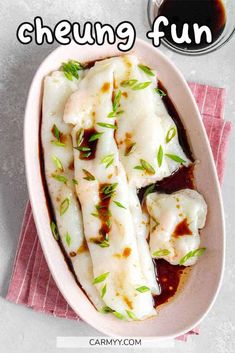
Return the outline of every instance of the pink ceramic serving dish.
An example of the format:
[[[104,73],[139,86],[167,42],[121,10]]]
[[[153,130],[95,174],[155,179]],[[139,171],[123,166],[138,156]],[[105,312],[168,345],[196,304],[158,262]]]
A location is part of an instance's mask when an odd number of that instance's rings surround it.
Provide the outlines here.
[[[208,206],[208,214],[206,226],[201,233],[202,245],[206,247],[207,251],[193,268],[183,289],[169,304],[163,306],[156,317],[140,322],[126,322],[118,319],[112,315],[102,314],[96,311],[84,293],[76,283],[66,264],[60,249],[51,233],[50,223],[41,176],[39,148],[39,135],[43,82],[44,77],[54,70],[58,69],[63,61],[73,59],[83,62],[91,61],[117,55],[124,54],[117,50],[116,45],[91,46],[87,45],[81,46],[73,43],[65,47],[60,47],[52,52],[42,63],[35,74],[29,93],[26,107],[24,132],[26,172],[30,199],[41,244],[49,267],[55,281],[64,297],[79,317],[98,330],[108,335],[129,336],[139,336],[157,339],[172,338],[185,333],[197,325],[206,315],[214,302],[220,286],[224,264],[224,220],[220,189],[211,151],[197,106],[185,80],[174,64],[157,49],[143,41],[138,39],[132,51],[147,65],[157,70],[159,78],[166,88],[179,113],[187,133],[192,150],[196,159],[200,161],[195,168],[195,180],[198,191],[204,195]]]

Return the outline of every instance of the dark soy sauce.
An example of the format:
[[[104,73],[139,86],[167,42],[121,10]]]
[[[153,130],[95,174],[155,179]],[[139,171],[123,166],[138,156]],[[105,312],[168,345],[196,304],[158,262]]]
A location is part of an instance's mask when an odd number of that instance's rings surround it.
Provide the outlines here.
[[[165,16],[169,20],[169,24],[167,27],[163,26],[160,30],[164,30],[166,40],[175,46],[182,48],[195,49],[201,49],[206,47],[212,43],[207,43],[205,33],[202,35],[200,44],[195,43],[193,24],[197,23],[200,27],[204,25],[208,26],[212,34],[212,42],[215,42],[219,38],[223,31],[226,23],[226,12],[222,0],[164,0],[159,9],[158,16]],[[171,35],[171,24],[176,24],[177,28],[177,34],[180,38],[181,36],[184,23],[189,23],[189,37],[192,41],[190,44],[186,43],[179,44],[174,42]]]
[[[170,194],[179,190],[186,188],[193,189],[195,188],[193,175],[194,165],[191,165],[187,167],[185,166],[181,166],[178,170],[168,177],[167,177],[160,181],[155,183],[155,184],[151,184],[151,186],[153,185],[152,192],[160,192],[168,194]],[[149,184],[147,187],[142,188],[138,190],[138,197],[141,203],[143,201],[144,195],[147,190],[150,186]]]
[[[83,148],[84,149],[80,151],[80,155],[79,158],[85,160],[91,160],[95,158],[97,143],[98,143],[98,139],[92,141],[90,140],[92,136],[96,134],[97,132],[94,128],[90,128],[85,130],[83,135],[81,144],[80,144],[79,148]]]
[[[171,117],[175,123],[178,131],[178,134],[179,142],[184,152],[188,158],[192,161],[194,160],[193,157],[188,141],[186,132],[183,124],[178,113],[176,108],[175,108],[174,104],[169,96],[167,91],[161,81],[158,81],[158,88],[165,92],[166,95],[162,97],[162,100],[165,106],[168,113]]]
[[[157,277],[159,285],[160,285],[161,291],[160,295],[158,295],[154,296],[155,307],[165,303],[176,294],[177,290],[179,287],[182,275],[183,275],[187,267],[178,265],[172,265],[166,261],[162,259],[158,259],[160,260],[154,260],[154,263],[157,269]]]

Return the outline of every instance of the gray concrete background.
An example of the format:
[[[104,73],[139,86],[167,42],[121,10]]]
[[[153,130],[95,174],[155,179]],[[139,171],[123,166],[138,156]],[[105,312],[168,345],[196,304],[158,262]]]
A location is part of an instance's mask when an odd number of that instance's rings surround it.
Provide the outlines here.
[[[23,120],[25,103],[29,86],[35,71],[41,62],[57,45],[50,45],[37,46],[33,44],[24,46],[17,42],[15,34],[17,26],[24,21],[32,21],[35,16],[41,16],[46,24],[52,26],[63,18],[82,23],[88,20],[92,22],[99,20],[104,23],[115,25],[124,20],[130,20],[136,27],[137,35],[144,39],[148,26],[146,14],[146,0],[26,0],[1,0],[0,13],[0,41],[1,45],[0,64],[0,88],[1,102],[0,125],[0,167],[1,171],[0,194],[0,236],[1,240],[0,255],[0,349],[0,353],[17,352],[57,352],[55,344],[56,336],[97,335],[96,331],[83,322],[77,323],[73,321],[54,318],[44,314],[36,313],[29,309],[9,303],[4,299],[7,289],[16,248],[19,230],[26,201],[28,197],[24,171],[23,144]],[[234,304],[235,282],[235,222],[234,213],[235,207],[234,174],[235,170],[234,145],[235,130],[234,128],[230,142],[225,179],[223,187],[223,194],[226,217],[227,239],[227,257],[225,274],[222,288],[214,307],[201,325],[201,332],[199,336],[190,338],[188,343],[177,343],[174,349],[158,349],[160,351],[196,353],[196,352],[231,353],[235,351],[235,308]],[[160,49],[169,56],[184,74],[186,79],[219,86],[227,88],[226,119],[235,122],[235,103],[234,99],[235,85],[234,55],[235,49],[235,37],[225,47],[216,52],[206,56],[191,58],[173,53],[165,48]],[[145,350],[153,353],[156,349],[147,349]]]

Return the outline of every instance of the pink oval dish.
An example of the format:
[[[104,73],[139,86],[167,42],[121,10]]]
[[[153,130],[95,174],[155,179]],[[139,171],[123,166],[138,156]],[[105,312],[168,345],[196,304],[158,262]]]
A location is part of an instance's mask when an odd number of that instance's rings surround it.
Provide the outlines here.
[[[58,69],[62,62],[71,59],[85,62],[122,54],[114,45],[92,46],[86,45],[80,46],[73,43],[65,47],[60,47],[51,53],[42,63],[36,73],[32,82],[28,97],[25,114],[24,136],[26,171],[30,199],[40,241],[49,267],[54,279],[63,295],[75,312],[85,321],[98,330],[108,335],[145,337],[157,339],[172,338],[187,332],[199,323],[207,314],[213,303],[220,287],[224,264],[224,221],[221,195],[214,162],[208,141],[197,106],[184,78],[174,65],[158,50],[143,41],[138,39],[132,51],[146,64],[157,70],[159,78],[166,88],[180,115],[188,136],[192,151],[196,159],[200,161],[195,168],[195,180],[198,191],[203,194],[208,206],[208,215],[206,225],[201,233],[202,245],[208,248],[206,253],[193,268],[181,293],[170,302],[162,307],[156,317],[140,322],[126,322],[109,315],[105,315],[96,311],[86,296],[76,283],[69,270],[59,247],[51,234],[50,223],[41,176],[39,154],[39,126],[41,110],[42,89],[44,77],[52,71]]]

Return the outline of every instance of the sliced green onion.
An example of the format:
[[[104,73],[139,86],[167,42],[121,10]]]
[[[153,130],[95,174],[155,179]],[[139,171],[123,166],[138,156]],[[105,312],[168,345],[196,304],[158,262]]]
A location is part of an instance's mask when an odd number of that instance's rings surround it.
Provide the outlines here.
[[[196,256],[200,256],[205,252],[206,248],[205,247],[203,248],[199,248],[195,250],[188,252],[185,256],[180,259],[179,264],[182,265],[188,260],[193,257]]]
[[[180,163],[184,163],[187,162],[180,157],[176,155],[172,154],[166,154],[164,155],[176,162]]]
[[[83,152],[82,155],[83,158],[87,158],[91,155],[91,151],[87,151],[89,152]]]
[[[133,320],[138,320],[134,313],[128,310],[126,310],[127,315]]]
[[[53,141],[52,139],[51,143],[59,147],[65,147],[66,146],[65,143],[63,143],[59,141]]]
[[[113,201],[117,206],[121,208],[126,209],[126,207],[121,204],[121,203],[117,201]]]
[[[54,156],[52,156],[52,159],[55,165],[58,170],[63,171],[63,166],[61,162],[58,157]]]
[[[102,164],[106,164],[106,168],[108,168],[111,164],[112,166],[112,164],[114,160],[114,154],[109,154],[111,155],[106,155],[106,156],[102,158],[101,163]]]
[[[73,80],[73,78],[74,76],[77,80],[79,77],[78,71],[83,69],[82,65],[77,61],[73,60],[69,60],[67,63],[63,63],[61,67],[61,71],[63,71],[66,78],[71,81]]]
[[[124,110],[119,110],[121,111],[117,111],[116,114],[118,116],[124,113]]]
[[[113,313],[117,318],[121,320],[125,319],[125,316],[120,313],[116,311],[113,312]]]
[[[152,166],[151,164],[150,164],[146,161],[142,159],[140,159],[140,163],[143,171],[144,169],[147,173],[152,175],[155,174],[155,170]]]
[[[147,81],[149,82],[142,82],[138,83],[133,86],[132,85],[132,90],[141,90],[147,88],[151,83],[151,81]]]
[[[60,132],[57,126],[56,125],[55,123],[52,128],[52,132],[54,136],[57,140],[58,142],[60,139]]]
[[[67,198],[65,199],[64,199],[60,206],[60,214],[61,216],[65,214],[65,213],[68,209],[70,204],[70,200],[71,199]]]
[[[116,117],[116,113],[117,112],[113,111],[109,113],[107,117],[110,118],[115,118]]]
[[[105,306],[101,309],[101,313],[112,313],[114,310],[107,306]]]
[[[153,257],[157,257],[166,256],[170,254],[171,252],[167,249],[160,249],[162,250],[155,251],[152,255]]]
[[[58,242],[59,238],[59,235],[58,230],[56,224],[52,221],[50,225],[52,233],[56,241],[57,240]]]
[[[113,111],[116,112],[116,111],[119,106],[122,92],[120,91],[122,90],[117,90],[119,91],[115,93],[113,103]]]
[[[101,248],[105,248],[110,246],[108,239],[106,239],[104,240],[98,244]]]
[[[102,193],[108,197],[110,197],[111,198],[114,194],[116,190],[118,183],[112,183],[114,184],[110,184],[103,187],[101,191],[102,191]]]
[[[163,154],[164,156],[163,151],[163,149],[161,145],[160,145],[157,156],[158,164],[159,167],[161,167],[163,159]]]
[[[113,129],[115,129],[113,130],[117,129],[117,126],[112,124],[104,123],[98,123],[96,124],[102,127]]]
[[[105,284],[101,291],[101,297],[102,299],[105,295],[107,290],[107,284]]]
[[[144,200],[146,198],[148,194],[153,193],[155,190],[155,184],[151,184],[153,185],[148,186],[145,191],[143,197]]]
[[[84,130],[85,129],[81,128],[77,131],[76,138],[77,146],[78,148],[81,144],[83,140],[84,134]]]
[[[166,94],[163,90],[162,90],[158,88],[156,88],[154,89],[156,93],[158,93],[161,98],[167,95]]]
[[[71,244],[71,237],[69,233],[67,231],[65,238],[67,245],[70,246]]]
[[[176,132],[176,127],[173,127],[169,129],[166,136],[166,143],[168,143],[175,137],[177,130]]]
[[[126,80],[121,83],[121,86],[124,87],[131,87],[139,81],[136,79],[129,79],[131,80]]]
[[[88,170],[84,169],[82,169],[83,173],[84,171],[85,177],[82,178],[86,180],[89,181],[94,181],[95,179],[95,178]]]
[[[55,179],[60,182],[66,183],[68,181],[67,177],[66,177],[62,175],[60,175],[52,174],[51,176]]]
[[[89,142],[91,142],[99,139],[103,134],[103,132],[99,132],[101,133],[96,133],[91,136],[89,140]]]
[[[137,291],[141,293],[143,293],[151,290],[150,289],[150,288],[146,286],[142,286],[135,289],[137,290]]]
[[[154,74],[149,67],[141,64],[139,64],[138,67],[148,75],[150,76],[154,76]]]
[[[143,167],[139,165],[137,166],[135,166],[134,169],[139,170],[145,170],[144,167]]]
[[[206,250],[206,249],[204,246],[203,248],[199,248],[194,251],[194,256],[196,256],[200,257],[202,254],[203,256],[203,254]]]
[[[91,151],[91,148],[83,146],[79,146],[81,147],[75,147],[73,148],[79,151],[86,152]]]
[[[95,278],[94,279],[92,283],[95,284],[103,282],[107,277],[109,274],[109,272],[105,272],[107,273],[104,273],[99,276]]]

